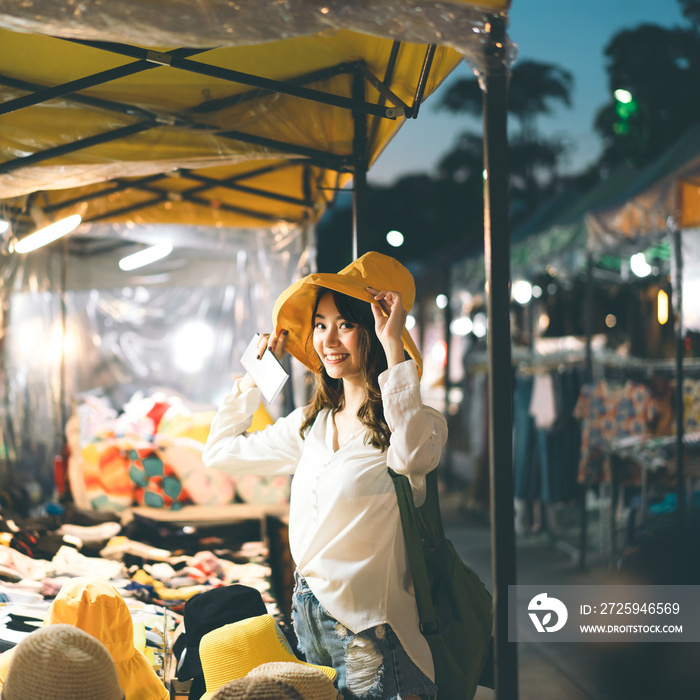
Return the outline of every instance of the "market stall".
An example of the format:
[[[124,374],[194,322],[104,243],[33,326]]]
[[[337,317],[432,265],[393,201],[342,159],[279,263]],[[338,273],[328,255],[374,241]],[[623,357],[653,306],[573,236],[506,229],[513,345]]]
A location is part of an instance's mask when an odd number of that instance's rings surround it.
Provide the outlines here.
[[[623,165],[582,196],[566,192],[514,232],[511,260],[514,313],[521,316],[528,342],[515,347],[515,497],[549,503],[572,500],[572,483],[594,487],[615,482],[607,496],[601,495],[601,504],[610,498],[601,548],[612,564],[616,561],[615,514],[619,493],[617,485],[625,481],[641,491],[642,513],[647,512],[648,486],[653,480],[667,491],[673,483],[681,519],[685,519],[697,460],[693,437],[696,426],[697,366],[686,332],[697,328],[697,213],[698,129],[692,129],[661,157],[641,171]],[[484,283],[482,259],[474,259],[454,267],[455,299],[477,301]],[[481,381],[486,367],[476,341],[470,342],[474,350],[466,357],[469,405],[465,406],[465,417],[483,415]],[[577,337],[541,337],[554,322],[554,307],[559,297],[565,298],[568,316],[582,321],[568,326],[577,329]],[[582,527],[576,555],[583,564],[587,547],[585,503],[581,513]],[[601,295],[601,287],[616,289],[618,297],[630,290],[623,305]],[[617,467],[635,451],[638,455],[632,475]],[[473,458],[483,461],[483,441],[474,442],[480,453]],[[671,339],[669,318],[676,324],[671,347],[664,341]],[[636,320],[621,321],[634,305]],[[525,297],[519,296],[518,279],[528,288]],[[455,317],[469,312],[469,307],[452,309]],[[484,430],[470,425],[476,435]],[[674,309],[667,307],[672,296]]]
[[[687,498],[684,432],[687,428],[684,401],[684,358],[686,354],[686,318],[694,325],[698,310],[697,296],[693,293],[697,285],[697,241],[700,218],[699,198],[700,146],[700,129],[694,128],[682,136],[674,146],[649,166],[606,206],[590,215],[591,234],[589,238],[589,248],[593,254],[613,250],[646,249],[659,239],[668,238],[673,252],[672,261],[673,298],[675,325],[675,468],[678,516],[682,527],[686,526],[689,518]],[[689,259],[692,272],[689,280],[684,279],[684,257]]]
[[[421,103],[464,57],[484,81],[486,142],[486,242],[493,293],[491,304],[492,391],[497,398],[510,395],[507,374],[497,369],[509,361],[507,300],[508,273],[507,242],[505,103],[507,68],[514,55],[505,31],[508,2],[501,0],[418,4],[407,0],[388,7],[334,3],[243,3],[236,6],[214,0],[207,3],[123,3],[80,9],[48,2],[30,7],[0,4],[4,51],[0,73],[5,101],[0,105],[2,216],[12,224],[3,246],[4,267],[3,344],[13,342],[14,324],[32,307],[42,318],[33,346],[18,343],[13,356],[23,370],[25,351],[50,346],[48,328],[58,327],[53,375],[43,383],[43,395],[30,392],[27,371],[12,372],[14,383],[3,386],[4,430],[22,448],[6,458],[9,476],[16,477],[22,454],[37,453],[27,473],[42,485],[51,477],[52,446],[48,440],[37,450],[25,449],[30,427],[45,405],[52,406],[50,434],[62,435],[74,389],[86,389],[84,384],[69,385],[66,343],[76,310],[93,308],[89,328],[116,309],[120,320],[142,316],[159,284],[164,296],[175,265],[119,283],[117,296],[108,260],[175,234],[198,261],[186,270],[183,290],[192,290],[194,278],[210,282],[210,269],[221,286],[221,307],[232,313],[238,335],[287,279],[313,267],[308,231],[338,189],[352,179],[354,190],[353,258],[364,250],[365,173],[405,118],[416,118]],[[510,427],[508,411],[494,412],[492,481],[501,470],[494,496],[496,635],[497,684],[503,697],[517,696],[514,650],[508,650],[505,600],[508,583],[514,583],[514,552],[509,504]],[[25,235],[47,223],[79,213],[86,227],[46,253],[20,260],[14,247]],[[236,246],[230,227],[245,227],[256,240],[227,267],[222,256]],[[239,347],[229,336],[223,346],[223,367],[235,356]],[[20,424],[7,429],[20,395],[24,394]],[[245,281],[261,273],[268,284],[258,282],[247,300]],[[232,275],[242,278],[241,290],[221,281]],[[162,362],[140,363],[147,371],[162,367]],[[259,305],[246,310],[251,296]]]

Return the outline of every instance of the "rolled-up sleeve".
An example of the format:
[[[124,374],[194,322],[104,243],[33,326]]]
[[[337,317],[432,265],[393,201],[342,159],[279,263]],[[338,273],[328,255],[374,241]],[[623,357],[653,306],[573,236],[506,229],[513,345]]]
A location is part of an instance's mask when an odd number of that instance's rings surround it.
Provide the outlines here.
[[[417,366],[413,360],[407,360],[383,372],[378,379],[383,401],[384,415],[391,432],[390,443],[387,454],[387,465],[396,472],[407,476],[410,480],[416,501],[420,501],[425,491],[425,476],[438,465],[442,449],[447,439],[447,422],[440,412],[422,404]]]
[[[231,392],[227,394],[212,423],[202,457],[205,466],[225,471],[233,476],[245,474],[272,475],[293,473],[301,456],[303,441],[298,433],[304,417],[304,408],[299,408],[260,431],[245,433],[251,426],[253,415],[260,405],[261,393],[257,388],[241,392],[236,381]]]

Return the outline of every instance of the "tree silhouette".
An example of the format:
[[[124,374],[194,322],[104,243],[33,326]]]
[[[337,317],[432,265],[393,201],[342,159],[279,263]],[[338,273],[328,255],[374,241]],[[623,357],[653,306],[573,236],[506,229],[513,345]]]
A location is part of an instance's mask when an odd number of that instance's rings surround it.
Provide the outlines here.
[[[700,29],[700,0],[678,0],[683,14],[691,23],[696,31]]]
[[[483,245],[483,138],[481,133],[466,131],[458,136],[454,146],[439,162],[437,175],[419,174],[402,178],[389,187],[370,187],[368,195],[369,219],[365,242],[367,248],[391,254],[404,262],[421,266],[442,265],[445,260],[479,252]],[[557,181],[557,166],[565,150],[565,145],[553,138],[540,135],[536,127],[538,116],[550,113],[557,102],[569,107],[573,79],[567,71],[556,66],[529,61],[523,61],[513,67],[509,84],[508,111],[519,127],[509,133],[509,161],[511,176],[511,213],[513,223],[523,218],[550,194]],[[352,220],[350,208],[340,207],[327,213],[319,224],[317,240],[319,269],[331,270],[347,264]],[[484,97],[477,78],[459,80],[452,84],[443,97],[441,107],[452,112],[480,116]],[[398,229],[405,235],[405,243],[400,249],[390,248],[384,238],[390,229]]]
[[[595,127],[603,139],[604,147],[601,164],[605,166],[614,166],[624,162],[639,166],[646,164],[663,152],[691,126],[700,122],[696,87],[700,78],[700,37],[695,30],[680,28],[667,29],[656,25],[644,24],[636,28],[618,33],[605,49],[611,101],[600,110],[596,118]],[[625,130],[620,131],[613,93],[617,88],[624,88],[631,93],[638,106],[637,111],[628,118]],[[685,2],[689,12],[700,13],[700,2]]]
[[[513,66],[508,87],[508,113],[520,122],[522,137],[536,141],[538,136],[535,126],[536,118],[541,115],[551,113],[554,103],[561,103],[570,108],[571,104],[571,91],[573,87],[573,76],[566,70],[556,65],[527,60],[523,60]],[[477,77],[459,79],[449,88],[438,106],[454,113],[465,113],[480,116],[482,109],[482,94]]]
[[[516,219],[534,210],[541,201],[550,194],[557,180],[557,166],[568,148],[560,139],[542,136],[537,128],[537,117],[551,113],[557,102],[570,108],[573,77],[569,72],[555,65],[528,60],[513,65],[508,87],[508,114],[519,124],[517,129],[509,129],[509,162],[511,177],[511,213]],[[458,138],[453,148],[444,156],[439,165],[440,176],[459,182],[469,183],[470,178],[481,179],[482,137],[480,133],[465,131]],[[478,78],[459,79],[447,90],[438,107],[454,113],[462,113],[476,116],[481,114],[483,97]]]

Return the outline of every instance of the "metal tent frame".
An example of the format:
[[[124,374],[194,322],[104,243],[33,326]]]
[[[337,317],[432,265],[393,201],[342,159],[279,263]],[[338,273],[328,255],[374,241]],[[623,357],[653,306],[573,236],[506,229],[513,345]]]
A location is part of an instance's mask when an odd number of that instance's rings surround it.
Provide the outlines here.
[[[214,131],[213,126],[193,120],[192,115],[202,115],[259,98],[262,93],[274,93],[337,107],[349,111],[355,124],[352,153],[340,155],[235,130],[215,129],[217,136],[289,154],[289,160],[249,171],[230,178],[213,178],[182,167],[175,175],[192,185],[176,192],[176,199],[209,208],[215,207],[250,217],[263,223],[278,220],[273,214],[240,207],[224,202],[216,202],[203,196],[208,190],[223,189],[289,203],[308,210],[305,216],[310,217],[314,204],[310,196],[298,198],[244,184],[257,176],[303,163],[307,179],[309,164],[342,173],[352,173],[354,185],[354,217],[352,252],[353,258],[364,248],[359,242],[366,229],[366,175],[369,165],[369,151],[377,131],[378,119],[417,118],[436,50],[436,45],[428,45],[416,84],[412,105],[408,105],[389,88],[402,42],[394,40],[383,80],[378,80],[362,61],[349,62],[307,74],[288,81],[281,81],[191,60],[191,56],[205,53],[206,49],[179,48],[165,53],[134,46],[105,42],[65,39],[77,44],[136,60],[122,67],[100,72],[56,86],[47,87],[0,75],[0,85],[27,91],[27,95],[0,103],[0,116],[41,104],[60,97],[75,103],[138,118],[136,124],[107,131],[0,163],[0,175],[100,144],[121,140],[140,132],[175,125],[194,131]],[[80,91],[160,67],[190,72],[250,87],[250,91],[233,95],[229,98],[204,101],[184,114],[170,115],[166,121],[158,114],[138,106],[82,95]],[[174,196],[156,186],[173,176],[171,171],[130,180],[123,178],[113,180],[101,189],[53,203],[43,209],[47,214],[68,209],[78,203],[103,198],[123,190],[137,190],[147,195],[147,199],[123,208],[89,216],[82,221],[88,223],[128,216],[139,209],[159,205]],[[346,97],[306,86],[339,75],[352,76],[352,98]],[[373,87],[380,93],[377,103],[368,101],[365,96],[367,84]],[[9,212],[20,222],[27,217],[24,211],[10,205]],[[367,135],[368,117],[376,117]]]

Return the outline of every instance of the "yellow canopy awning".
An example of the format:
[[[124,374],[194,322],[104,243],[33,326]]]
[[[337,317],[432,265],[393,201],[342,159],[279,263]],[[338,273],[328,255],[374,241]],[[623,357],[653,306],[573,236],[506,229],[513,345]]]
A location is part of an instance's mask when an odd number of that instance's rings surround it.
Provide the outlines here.
[[[40,0],[29,11],[21,7],[0,11],[0,84],[0,196],[7,215],[27,221],[33,206],[53,220],[77,211],[85,221],[121,221],[236,226],[266,226],[275,221],[301,222],[317,219],[336,190],[348,182],[356,167],[370,167],[405,120],[415,116],[422,100],[436,90],[464,56],[478,64],[488,36],[490,14],[504,12],[509,3],[502,0],[435,4],[435,12],[417,23],[413,4],[406,0],[372,13],[350,2],[299,6],[305,13],[289,18],[279,3],[239,3],[238,16],[224,0],[116,2],[89,15]],[[154,41],[177,41],[176,48]],[[239,24],[224,17],[239,17]]]

